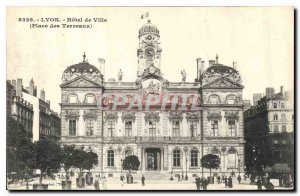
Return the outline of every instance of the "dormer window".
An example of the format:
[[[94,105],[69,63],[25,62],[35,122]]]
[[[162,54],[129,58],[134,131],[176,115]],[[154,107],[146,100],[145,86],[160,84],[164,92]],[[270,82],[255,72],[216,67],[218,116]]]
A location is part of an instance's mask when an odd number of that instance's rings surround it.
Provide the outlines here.
[[[211,95],[209,98],[209,103],[214,104],[218,104],[219,102],[219,96],[217,95]]]
[[[95,96],[91,94],[90,95],[86,95],[86,97],[85,102],[88,103],[95,103]]]

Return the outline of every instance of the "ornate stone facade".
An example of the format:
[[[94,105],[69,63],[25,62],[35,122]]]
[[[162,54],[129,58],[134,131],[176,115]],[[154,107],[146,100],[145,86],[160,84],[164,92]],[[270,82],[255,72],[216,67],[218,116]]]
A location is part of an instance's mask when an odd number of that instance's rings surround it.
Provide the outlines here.
[[[161,49],[159,32],[156,26],[149,22],[139,30],[138,67],[138,74],[136,80],[131,82],[123,82],[122,77],[123,72],[119,72],[118,82],[105,82],[102,75],[97,68],[84,60],[81,64],[69,66],[63,74],[61,87],[62,95],[62,134],[61,143],[89,146],[99,155],[99,164],[94,170],[109,176],[121,173],[121,160],[131,153],[138,156],[141,162],[140,169],[144,172],[153,171],[181,173],[183,171],[191,175],[202,172],[207,176],[210,171],[200,167],[200,160],[203,155],[210,153],[217,154],[221,159],[220,168],[212,172],[227,175],[234,170],[243,172],[244,164],[244,144],[242,107],[243,109],[242,94],[243,87],[238,71],[230,67],[216,63],[210,65],[206,70],[201,66],[200,74],[193,83],[186,81],[186,70],[181,70],[182,80],[178,82],[169,82],[162,74],[160,68]],[[148,103],[144,98],[151,96],[160,100],[148,110],[140,110],[140,106],[144,107]],[[118,106],[116,110],[105,110],[104,108],[113,104],[116,95],[126,98]],[[129,111],[125,109],[133,102],[135,103]],[[143,98],[141,101],[135,100],[136,95]],[[87,130],[92,130],[94,134],[87,134]],[[89,77],[94,73],[98,77]],[[188,108],[183,110],[178,108]]]

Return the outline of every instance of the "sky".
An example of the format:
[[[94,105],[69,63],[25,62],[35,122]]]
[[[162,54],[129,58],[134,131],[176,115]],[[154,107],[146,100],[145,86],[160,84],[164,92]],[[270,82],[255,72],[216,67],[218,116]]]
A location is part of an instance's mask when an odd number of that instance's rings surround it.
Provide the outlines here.
[[[252,100],[252,93],[264,93],[266,87],[274,87],[278,93],[282,84],[286,90],[294,90],[294,10],[290,7],[171,7],[68,7],[12,7],[7,9],[7,79],[23,78],[23,86],[27,87],[32,77],[38,88],[38,93],[44,87],[47,99],[51,100],[51,107],[56,111],[60,111],[60,88],[62,72],[69,66],[81,62],[83,53],[85,52],[89,63],[99,67],[98,58],[104,58],[106,62],[105,67],[105,81],[109,78],[117,78],[119,69],[123,69],[123,81],[135,81],[138,67],[137,61],[138,35],[138,29],[150,19],[152,23],[156,25],[160,32],[160,38],[162,51],[161,70],[165,78],[172,82],[181,82],[181,70],[185,69],[187,76],[187,82],[192,82],[196,77],[196,59],[200,57],[204,60],[207,69],[209,60],[214,59],[217,53],[219,57],[219,63],[231,66],[233,61],[238,62],[236,66],[241,75],[244,87],[243,99]],[[70,17],[83,18],[107,18],[107,23],[92,23],[92,29],[79,29],[47,28],[31,29],[28,22],[19,22],[18,19],[28,17],[36,18],[57,17],[61,19]],[[149,12],[149,18],[142,20],[140,15]]]

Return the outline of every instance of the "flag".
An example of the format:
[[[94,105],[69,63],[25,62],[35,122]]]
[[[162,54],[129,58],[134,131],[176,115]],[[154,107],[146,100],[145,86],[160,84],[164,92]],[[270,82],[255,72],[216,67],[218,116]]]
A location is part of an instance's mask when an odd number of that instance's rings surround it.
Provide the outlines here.
[[[149,12],[145,12],[147,13],[141,15],[141,19],[143,19],[149,17]]]

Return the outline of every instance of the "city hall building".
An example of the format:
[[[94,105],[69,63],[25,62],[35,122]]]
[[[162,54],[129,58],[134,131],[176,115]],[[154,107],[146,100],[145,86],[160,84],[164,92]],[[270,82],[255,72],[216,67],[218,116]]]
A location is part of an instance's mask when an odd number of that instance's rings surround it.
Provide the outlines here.
[[[109,177],[118,176],[122,171],[121,164],[125,157],[133,154],[139,157],[140,163],[140,170],[144,173],[155,172],[169,175],[172,170],[174,174],[187,173],[189,177],[197,175],[201,176],[202,170],[200,162],[202,156],[208,154],[216,154],[221,158],[220,168],[211,171],[220,175],[229,175],[232,171],[236,173],[244,171],[244,149],[242,84],[241,77],[235,66],[226,66],[218,62],[218,57],[214,60],[209,60],[209,66],[200,58],[196,60],[197,71],[195,81],[187,82],[185,69],[181,71],[182,79],[177,82],[169,82],[160,71],[161,63],[162,49],[160,43],[160,35],[157,27],[149,21],[139,29],[137,56],[137,77],[132,79],[132,82],[124,82],[122,77],[123,73],[119,72],[117,80],[104,81],[104,77],[97,67],[88,63],[85,58],[85,53],[82,62],[67,67],[63,73],[61,86],[61,144],[83,146],[97,153],[99,157],[99,164],[93,170]],[[205,176],[209,175],[209,170],[203,170]],[[147,104],[153,100],[152,106],[147,108]]]

